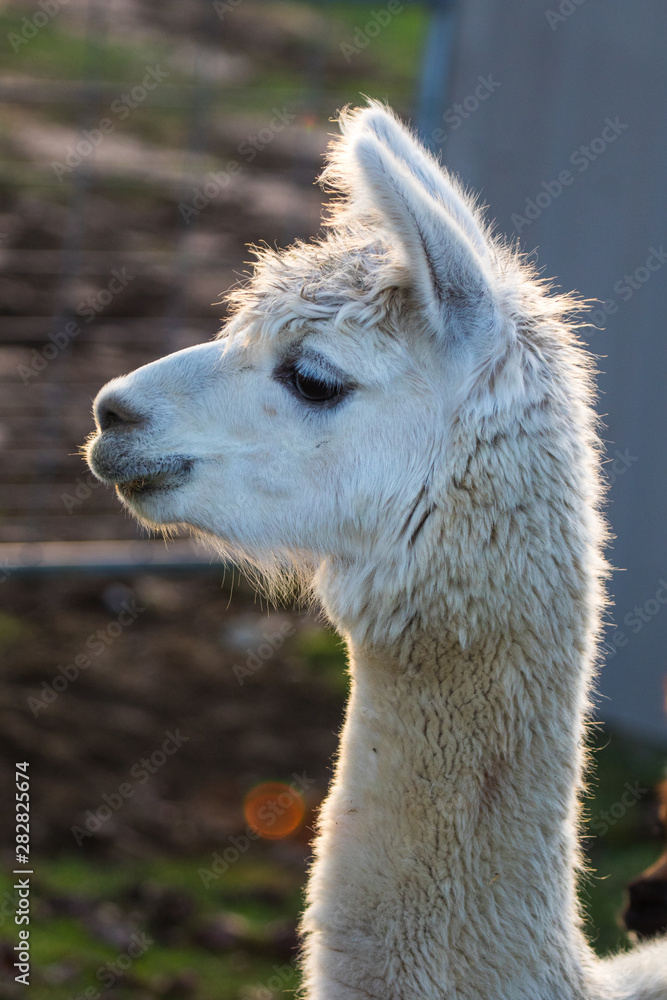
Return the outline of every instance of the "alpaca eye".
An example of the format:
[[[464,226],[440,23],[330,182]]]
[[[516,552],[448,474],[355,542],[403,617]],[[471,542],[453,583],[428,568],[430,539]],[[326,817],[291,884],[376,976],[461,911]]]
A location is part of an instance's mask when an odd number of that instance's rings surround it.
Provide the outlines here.
[[[322,402],[330,400],[340,394],[341,386],[314,377],[305,375],[295,369],[293,376],[293,384],[298,393],[306,400],[314,402]]]

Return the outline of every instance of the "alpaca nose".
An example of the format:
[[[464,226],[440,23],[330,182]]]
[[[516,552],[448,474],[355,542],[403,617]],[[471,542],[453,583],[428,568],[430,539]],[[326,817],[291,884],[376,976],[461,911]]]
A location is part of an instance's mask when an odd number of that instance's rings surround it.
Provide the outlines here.
[[[119,430],[127,430],[145,424],[147,417],[139,412],[135,407],[131,407],[115,394],[100,393],[94,404],[95,418],[99,427],[102,432],[112,429]]]

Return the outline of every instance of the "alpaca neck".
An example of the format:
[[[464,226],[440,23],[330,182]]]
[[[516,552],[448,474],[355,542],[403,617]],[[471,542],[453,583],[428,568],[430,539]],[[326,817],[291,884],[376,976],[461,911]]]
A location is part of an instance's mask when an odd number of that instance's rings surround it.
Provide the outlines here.
[[[361,651],[351,641],[352,687],[335,778],[323,810],[306,915],[306,992],[309,1000],[375,997],[391,1000],[438,997],[448,1000],[568,1000],[590,994],[583,985],[590,956],[578,926],[574,877],[582,676],[579,658],[532,661],[514,640],[485,641],[465,650],[445,631],[437,636],[420,635],[401,650]]]

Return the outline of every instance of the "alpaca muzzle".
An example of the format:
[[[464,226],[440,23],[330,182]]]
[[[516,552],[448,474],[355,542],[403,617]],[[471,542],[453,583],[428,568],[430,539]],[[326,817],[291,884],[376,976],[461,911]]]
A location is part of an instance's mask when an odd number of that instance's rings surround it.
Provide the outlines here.
[[[146,498],[151,495],[172,490],[182,485],[189,479],[193,463],[191,457],[178,454],[152,456],[157,427],[155,416],[147,405],[142,409],[128,402],[119,388],[125,380],[115,380],[100,391],[94,403],[95,419],[98,431],[89,441],[86,448],[86,458],[93,474],[105,484],[116,488],[121,497],[128,501]]]
[[[182,485],[189,479],[194,461],[188,457],[179,455],[163,456],[153,459],[147,459],[137,454],[128,441],[126,436],[113,430],[107,430],[94,437],[88,446],[86,457],[93,474],[106,485],[115,486],[126,499],[170,490]]]

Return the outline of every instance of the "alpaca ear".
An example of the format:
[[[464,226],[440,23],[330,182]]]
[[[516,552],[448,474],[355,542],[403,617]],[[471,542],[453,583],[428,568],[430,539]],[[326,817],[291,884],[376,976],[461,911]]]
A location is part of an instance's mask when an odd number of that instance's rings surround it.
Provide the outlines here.
[[[485,233],[456,181],[448,176],[437,161],[390,111],[377,102],[371,102],[370,107],[363,109],[354,120],[353,129],[358,134],[369,133],[375,136],[397,160],[403,164],[427,193],[442,205],[446,212],[452,216],[469,238],[482,258],[488,258],[488,245]]]
[[[367,201],[395,236],[402,251],[405,265],[413,280],[413,285],[436,331],[447,327],[448,333],[464,339],[472,330],[492,323],[495,310],[491,287],[484,263],[464,231],[439,202],[432,199],[415,177],[374,135],[362,133],[355,138],[352,152],[363,186],[354,199],[362,210]]]

